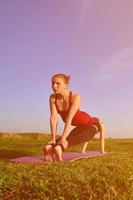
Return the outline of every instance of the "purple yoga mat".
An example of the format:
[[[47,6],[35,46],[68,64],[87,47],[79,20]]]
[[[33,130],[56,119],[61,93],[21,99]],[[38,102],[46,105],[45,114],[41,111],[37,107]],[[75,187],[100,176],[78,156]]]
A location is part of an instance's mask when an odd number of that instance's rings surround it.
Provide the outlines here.
[[[78,159],[87,158],[95,157],[105,155],[100,152],[96,151],[87,151],[86,153],[74,152],[67,152],[63,153],[63,159],[64,161],[68,161],[70,162]],[[45,162],[44,157],[42,156],[25,156],[23,157],[19,157],[11,160],[11,162],[27,163],[41,163]]]

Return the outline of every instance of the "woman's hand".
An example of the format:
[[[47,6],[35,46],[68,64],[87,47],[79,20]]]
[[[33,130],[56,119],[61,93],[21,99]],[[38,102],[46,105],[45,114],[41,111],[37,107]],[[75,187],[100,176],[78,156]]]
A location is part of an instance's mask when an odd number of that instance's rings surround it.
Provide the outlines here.
[[[60,145],[61,143],[65,150],[68,146],[68,141],[66,140],[67,139],[62,137],[60,141],[59,140]]]
[[[48,143],[49,144],[56,144],[56,140],[55,139],[51,139]]]
[[[105,128],[103,122],[103,121],[98,122],[100,123],[100,135],[101,149],[101,153],[104,154],[105,154]]]

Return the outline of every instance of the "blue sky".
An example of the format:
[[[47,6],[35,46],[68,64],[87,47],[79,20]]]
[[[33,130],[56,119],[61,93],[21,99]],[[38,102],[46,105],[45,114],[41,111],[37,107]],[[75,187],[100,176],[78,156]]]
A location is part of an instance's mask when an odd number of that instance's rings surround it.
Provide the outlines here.
[[[81,110],[87,111],[91,116],[98,116],[102,118],[106,126],[106,137],[133,137],[133,131],[132,121],[133,111],[133,30],[132,22],[133,20],[133,2],[129,0],[108,1],[82,0],[18,0],[11,0],[9,1],[0,1],[0,96],[0,131],[21,132],[39,132],[50,133],[49,122],[49,96],[51,92],[51,85],[50,81],[53,74],[58,72],[65,73],[71,76],[70,90],[78,92],[81,96]],[[60,122],[59,130],[60,134],[64,123]]]

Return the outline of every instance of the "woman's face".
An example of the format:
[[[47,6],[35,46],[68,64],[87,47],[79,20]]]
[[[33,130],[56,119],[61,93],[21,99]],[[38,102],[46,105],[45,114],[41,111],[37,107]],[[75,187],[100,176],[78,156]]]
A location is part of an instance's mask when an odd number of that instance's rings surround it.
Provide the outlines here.
[[[66,83],[65,82],[62,78],[56,77],[52,80],[52,88],[55,93],[57,93],[57,94],[62,92],[66,89],[67,89],[68,84]]]

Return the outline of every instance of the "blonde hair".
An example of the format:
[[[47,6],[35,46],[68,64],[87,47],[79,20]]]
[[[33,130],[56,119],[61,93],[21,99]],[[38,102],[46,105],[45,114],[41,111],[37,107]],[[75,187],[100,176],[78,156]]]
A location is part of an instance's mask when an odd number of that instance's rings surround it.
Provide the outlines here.
[[[69,84],[70,80],[70,76],[60,73],[54,75],[52,76],[52,80],[53,82],[54,78],[58,78],[56,77],[61,78],[62,78],[66,84]]]

